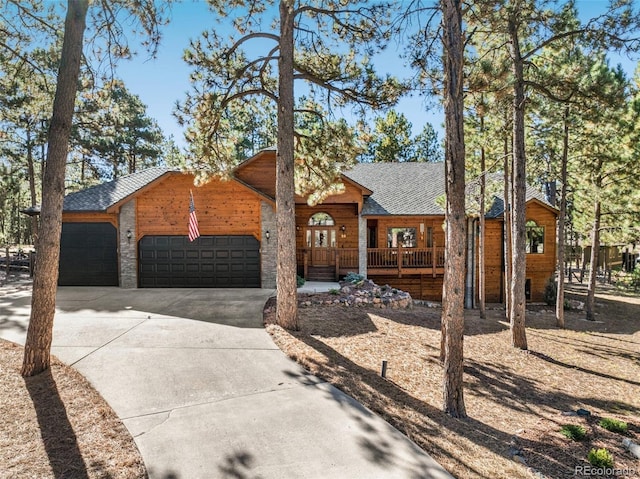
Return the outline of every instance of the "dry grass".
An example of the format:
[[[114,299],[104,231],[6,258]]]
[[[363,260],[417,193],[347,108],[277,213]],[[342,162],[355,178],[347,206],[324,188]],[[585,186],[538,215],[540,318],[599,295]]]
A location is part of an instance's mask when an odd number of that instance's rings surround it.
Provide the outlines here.
[[[141,457],[128,431],[105,401],[78,372],[53,358],[51,370],[31,378],[23,379],[20,374],[23,352],[23,347],[0,339],[0,454],[0,478],[75,478],[126,479],[146,477],[146,471]]]
[[[586,457],[590,447],[607,447],[614,455],[615,467],[636,470],[627,477],[640,477],[640,464],[621,445],[622,437],[596,426],[600,417],[620,418],[629,423],[629,437],[639,443],[640,435],[640,299],[612,297],[598,299],[598,322],[583,321],[581,313],[567,312],[565,330],[557,330],[552,312],[529,312],[527,316],[529,353],[511,348],[509,329],[502,310],[489,310],[487,319],[480,320],[476,311],[470,311],[466,319],[465,342],[465,396],[468,418],[464,420],[450,418],[441,412],[442,369],[439,360],[440,310],[421,307],[403,311],[321,306],[300,309],[301,330],[293,333],[268,323],[268,329],[281,349],[312,372],[334,384],[379,414],[421,446],[457,478],[532,478],[532,470],[512,460],[513,450],[520,450],[530,467],[552,478],[573,478],[575,465],[588,465]],[[584,424],[589,435],[584,442],[574,443],[560,434],[561,425]],[[592,411],[591,419],[562,416],[563,411],[576,411],[579,407]],[[382,359],[388,361],[388,380],[382,379],[379,374]],[[266,308],[265,322],[273,323],[273,308]]]

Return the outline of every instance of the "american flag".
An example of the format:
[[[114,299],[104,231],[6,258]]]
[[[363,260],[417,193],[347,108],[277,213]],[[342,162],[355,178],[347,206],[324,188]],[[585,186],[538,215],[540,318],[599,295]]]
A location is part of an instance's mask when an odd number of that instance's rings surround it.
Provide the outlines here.
[[[190,191],[189,219],[188,228],[189,232],[188,236],[191,243],[193,241],[200,236],[198,224],[192,192]]]

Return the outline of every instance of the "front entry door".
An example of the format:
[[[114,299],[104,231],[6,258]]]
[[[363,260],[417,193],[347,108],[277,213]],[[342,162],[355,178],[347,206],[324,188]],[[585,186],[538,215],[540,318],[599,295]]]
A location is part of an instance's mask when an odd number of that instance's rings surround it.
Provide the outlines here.
[[[319,226],[315,227],[308,227],[306,235],[307,247],[311,252],[311,266],[329,266],[333,264],[333,260],[332,256],[336,246],[336,229],[323,226]]]

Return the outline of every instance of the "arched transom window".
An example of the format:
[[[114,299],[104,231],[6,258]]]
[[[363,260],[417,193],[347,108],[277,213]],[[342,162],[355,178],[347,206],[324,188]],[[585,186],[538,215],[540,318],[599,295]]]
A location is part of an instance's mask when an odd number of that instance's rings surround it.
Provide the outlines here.
[[[335,224],[334,220],[328,213],[322,212],[318,212],[311,216],[308,222],[308,226],[334,226]]]

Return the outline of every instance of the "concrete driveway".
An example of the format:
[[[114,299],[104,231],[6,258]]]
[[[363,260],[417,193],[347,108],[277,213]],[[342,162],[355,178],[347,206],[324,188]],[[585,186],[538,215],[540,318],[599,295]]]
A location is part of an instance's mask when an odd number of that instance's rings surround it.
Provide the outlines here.
[[[237,478],[244,479],[319,478],[442,478],[451,476],[407,438],[345,394],[302,369],[279,350],[262,327],[261,310],[271,291],[251,289],[169,289],[125,290],[117,288],[65,287],[59,289],[52,352],[86,376],[120,417],[133,436],[141,452],[152,479]],[[30,291],[0,291],[0,337],[24,344],[29,313]]]

